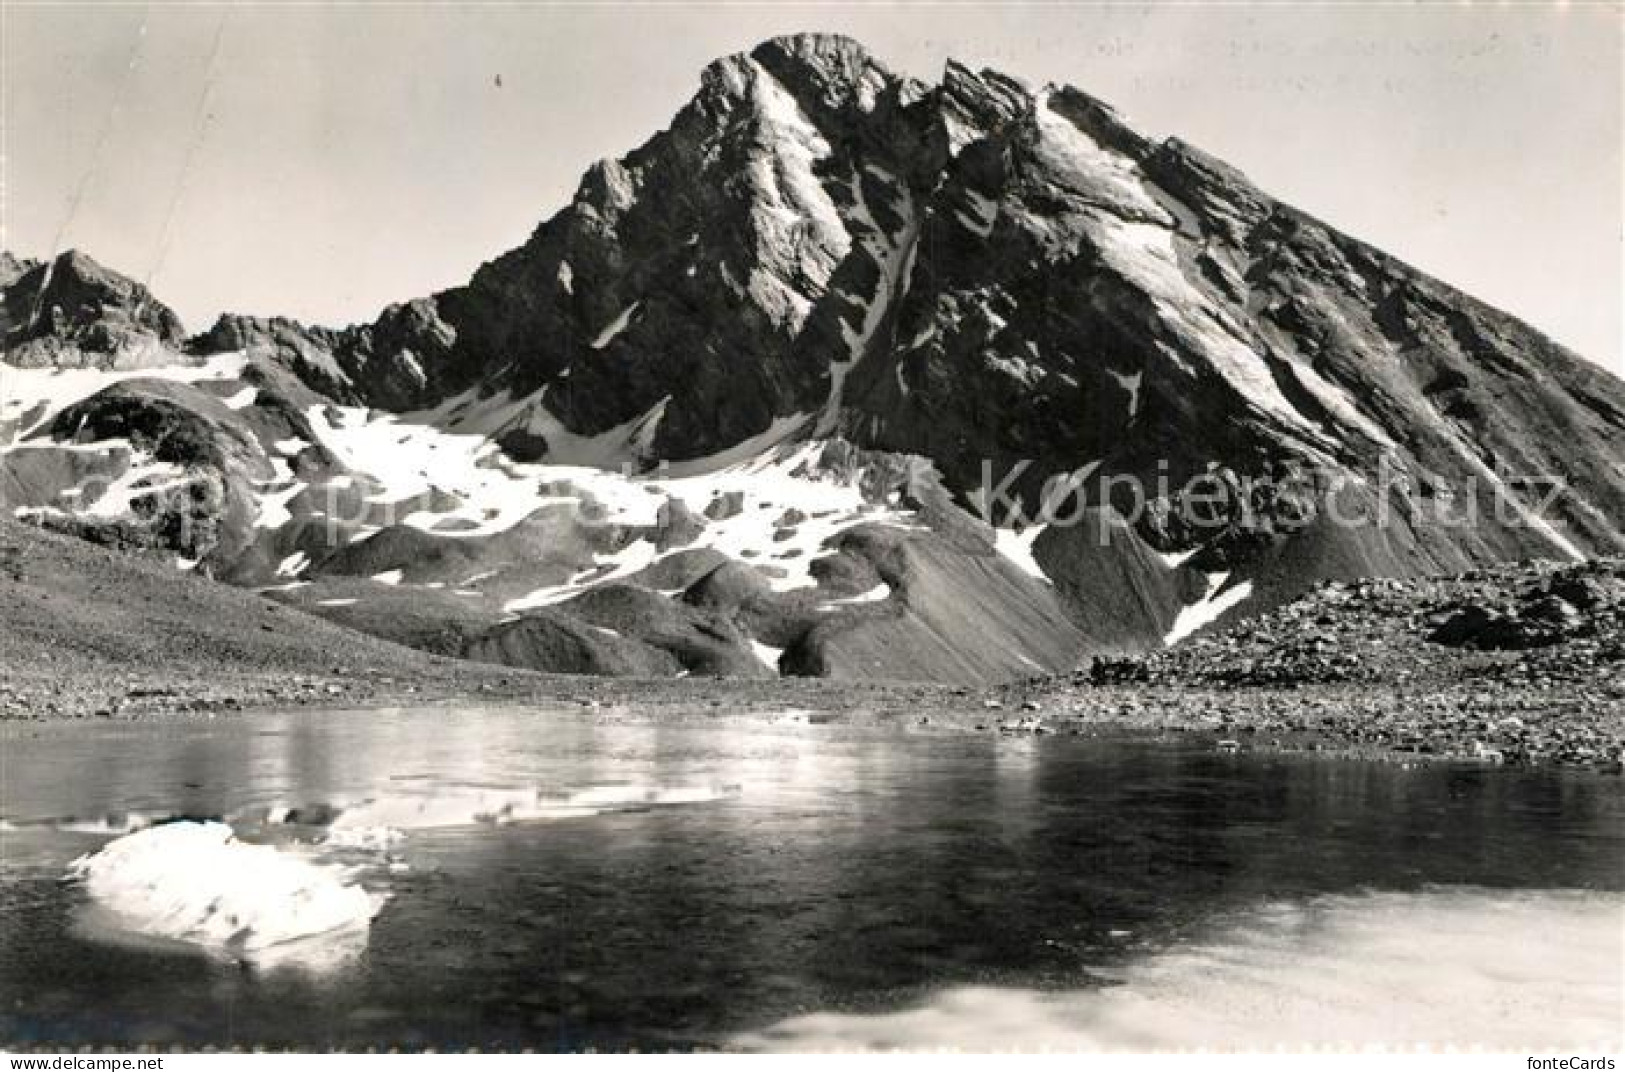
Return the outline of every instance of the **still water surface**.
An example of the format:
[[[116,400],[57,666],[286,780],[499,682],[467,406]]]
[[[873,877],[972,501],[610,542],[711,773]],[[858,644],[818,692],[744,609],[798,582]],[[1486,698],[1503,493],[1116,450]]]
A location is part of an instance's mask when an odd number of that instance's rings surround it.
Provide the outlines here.
[[[1516,1048],[1621,1042],[1625,800],[1621,779],[1443,766],[1420,768],[1218,753],[1201,744],[939,736],[801,723],[670,725],[492,711],[425,710],[341,715],[288,714],[188,725],[11,727],[0,736],[0,1038],[11,1042],[194,1045],[602,1048],[967,1046],[972,1048],[1141,1047],[1308,1042],[1454,1042]],[[242,837],[336,870],[384,902],[369,927],[261,957],[152,939],[137,927],[112,928],[67,867],[148,821],[173,816],[226,818]],[[189,896],[222,879],[174,861]]]

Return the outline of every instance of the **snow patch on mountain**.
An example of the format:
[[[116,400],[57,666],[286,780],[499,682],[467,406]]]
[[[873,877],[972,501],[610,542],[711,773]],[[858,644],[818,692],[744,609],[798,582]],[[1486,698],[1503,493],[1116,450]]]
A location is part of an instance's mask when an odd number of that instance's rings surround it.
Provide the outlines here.
[[[303,573],[310,563],[310,556],[305,551],[298,551],[285,557],[276,567],[275,574],[279,577],[296,577]]]
[[[229,409],[236,410],[244,409],[253,404],[257,398],[259,393],[258,388],[251,386],[246,386],[220,401]]]
[[[855,595],[826,601],[824,605],[828,608],[877,602],[883,602],[892,595],[893,590],[890,585],[883,582],[873,587]]]
[[[731,447],[707,456],[673,462],[660,462],[657,472],[664,478],[672,479],[689,477],[747,466],[772,450],[788,443],[799,435],[812,420],[812,414],[800,413],[773,418],[763,432],[750,436]]]
[[[894,175],[878,167],[869,167],[868,172],[885,188],[895,193],[898,201],[893,207],[903,221],[895,236],[890,234],[880,225],[867,201],[862,176],[854,175],[850,184],[854,200],[852,212],[856,228],[856,242],[870,256],[880,273],[874,294],[866,299],[851,296],[862,312],[856,329],[842,319],[840,326],[847,356],[832,360],[830,367],[830,389],[814,434],[825,438],[832,434],[840,416],[845,380],[850,371],[867,353],[890,308],[904,296],[912,269],[920,232],[920,222],[911,191]]]
[[[1358,430],[1375,443],[1396,450],[1398,446],[1385,430],[1362,411],[1354,397],[1344,388],[1334,383],[1317,371],[1309,361],[1302,358],[1288,361],[1287,365],[1299,385],[1309,392],[1341,425]]]
[[[1158,556],[1165,565],[1172,569],[1177,569],[1194,556],[1202,548],[1194,547],[1189,549],[1172,552],[1157,552]]]
[[[1230,576],[1228,572],[1208,574],[1208,587],[1202,598],[1182,609],[1164,640],[1165,646],[1172,646],[1201,629],[1215,622],[1226,613],[1251,596],[1253,588],[1252,581],[1244,581],[1226,588]]]
[[[965,195],[970,211],[956,210],[955,215],[960,224],[973,234],[984,239],[990,237],[998,214],[998,203],[976,191],[966,190]]]
[[[538,588],[524,596],[509,600],[503,606],[504,611],[511,614],[534,608],[557,604],[581,594],[599,585],[624,580],[646,569],[656,561],[659,553],[654,543],[639,539],[616,553],[595,555],[593,566],[579,572],[565,583]]]
[[[220,353],[196,364],[176,364],[135,369],[105,370],[90,368],[22,368],[0,364],[0,428],[12,423],[15,429],[12,440],[22,439],[40,430],[62,410],[114,384],[133,379],[156,379],[190,384],[239,380],[248,362],[243,352]],[[12,444],[0,444],[1,452]]]
[[[1132,421],[1139,413],[1144,375],[1143,371],[1127,374],[1118,372],[1109,368],[1105,370],[1119,386],[1129,393],[1128,412],[1128,419]]]
[[[293,499],[306,489],[307,484],[296,479],[291,468],[283,458],[271,458],[274,475],[270,480],[256,483],[254,490],[256,513],[254,524],[256,528],[272,530],[278,529],[293,519],[289,506]]]
[[[112,482],[100,496],[81,512],[81,516],[102,519],[113,519],[127,516],[132,513],[136,500],[163,494],[189,486],[194,480],[181,468],[173,464],[154,460],[142,452],[135,452],[131,465],[122,475]]]
[[[604,349],[622,332],[629,326],[632,318],[641,305],[641,301],[635,301],[619,313],[597,336],[590,344],[593,349],[598,350]]]
[[[1495,469],[1485,463],[1466,445],[1452,435],[1447,439],[1461,458],[1485,480],[1501,500],[1505,501],[1521,519],[1525,526],[1540,534],[1551,546],[1567,559],[1577,562],[1585,561],[1587,556],[1545,518],[1528,506]]]
[[[1034,146],[1035,155],[1060,181],[1067,182],[1082,180],[1083,186],[1078,191],[1110,212],[1125,218],[1152,221],[1166,228],[1175,222],[1144,186],[1135,160],[1102,145],[1052,106],[1055,91],[1052,86],[1041,92],[1034,103],[1033,111],[1038,137]]]
[[[1174,245],[1173,232],[1162,225],[1125,220],[1102,214],[1091,216],[1102,257],[1108,265],[1147,292],[1155,301],[1159,318],[1192,349],[1206,356],[1214,369],[1247,402],[1293,426],[1323,438],[1285,397],[1263,357],[1229,330],[1209,299],[1183,274]]]
[[[547,406],[548,386],[516,399],[510,390],[484,395],[473,389],[452,397],[431,410],[407,415],[402,419],[463,436],[494,438],[511,431],[521,431],[546,440],[548,465],[612,469],[638,468],[650,458],[654,438],[671,396],[662,399],[649,410],[599,434],[583,435],[570,430]]]
[[[1033,545],[1047,526],[1042,524],[1033,524],[1020,531],[1001,527],[994,530],[995,548],[999,554],[1030,576],[1047,581],[1047,577],[1033,555]]]
[[[459,505],[449,510],[417,510],[396,520],[424,530],[464,538],[487,536],[513,528],[543,506],[571,499],[555,490],[558,482],[606,486],[605,473],[594,465],[630,467],[652,437],[666,402],[628,424],[596,437],[573,436],[545,409],[543,397],[515,402],[499,396],[459,415],[459,427],[475,429],[522,426],[547,438],[564,455],[583,465],[522,464],[511,461],[482,430],[450,432],[433,425],[352,407],[313,407],[307,416],[318,439],[347,469],[370,476],[378,488],[366,501],[377,504],[400,503],[435,493],[453,498]]]
[[[756,563],[774,591],[815,588],[810,565],[830,538],[857,524],[875,522],[910,529],[919,527],[912,512],[866,502],[858,483],[821,471],[817,463],[825,443],[813,441],[780,448],[731,468],[685,476],[632,477],[598,471],[545,469],[556,480],[567,480],[606,509],[604,521],[631,526],[654,526],[661,504],[670,499],[704,505],[725,496],[739,495],[743,508],[733,515],[711,520],[685,550],[712,549],[739,561]],[[653,543],[642,538],[616,552],[595,556],[594,566],[562,584],[542,587],[505,604],[508,612],[559,603],[597,584],[628,577],[655,563],[660,557]],[[799,510],[806,518],[793,526],[778,526],[775,521],[787,508]]]
[[[779,661],[782,656],[784,649],[771,646],[752,639],[750,645],[753,653],[761,663],[775,674],[779,674]]]

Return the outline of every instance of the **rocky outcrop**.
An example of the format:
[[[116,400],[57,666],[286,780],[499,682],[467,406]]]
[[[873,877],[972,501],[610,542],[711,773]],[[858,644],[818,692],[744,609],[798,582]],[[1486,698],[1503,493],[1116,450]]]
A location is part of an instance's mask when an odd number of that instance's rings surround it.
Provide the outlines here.
[[[313,390],[333,401],[348,402],[358,399],[352,380],[335,355],[345,346],[346,333],[318,327],[308,327],[286,318],[265,318],[228,314],[220,317],[209,330],[191,341],[191,348],[199,353],[241,352],[288,369]]]
[[[31,259],[21,259],[17,258],[7,250],[0,249],[0,287],[9,287],[19,278],[39,266],[39,262]]]
[[[361,402],[395,410],[411,409],[431,397],[424,367],[442,363],[456,334],[438,317],[432,300],[422,299],[388,307],[375,323],[338,330],[308,326],[283,318],[264,318],[227,314],[219,318],[209,331],[191,341],[193,351],[204,354],[236,350],[286,366],[312,388],[339,402]]]
[[[1625,559],[1605,559],[1576,565],[1516,564],[1437,577],[1328,582],[1268,613],[1148,657],[1096,659],[1091,674],[1096,682],[1246,687],[1261,686],[1297,688],[1344,682],[1457,682],[1471,687],[1502,679],[1594,683],[1599,698],[1610,691],[1625,698],[1617,684],[1625,661]]]
[[[6,253],[0,267],[0,336],[4,336],[5,362],[22,367],[41,367],[122,369],[147,367],[173,362],[186,339],[180,319],[138,282],[102,266],[83,253],[72,249],[46,263],[19,261]]]
[[[1429,617],[1431,643],[1460,648],[1513,651],[1549,647],[1594,637],[1625,634],[1625,571],[1598,566],[1561,572],[1538,580],[1515,591],[1473,592],[1435,610]]]
[[[162,546],[190,559],[230,562],[250,544],[257,510],[250,490],[255,481],[270,476],[271,469],[255,435],[224,404],[191,386],[161,380],[133,379],[112,386],[61,411],[44,434],[56,442],[92,444],[113,442],[125,445],[141,463],[139,472],[123,474],[127,487],[105,487],[106,496],[123,495],[130,515],[145,525],[155,546]]]
[[[1069,679],[1032,682],[1022,692],[1047,711],[1086,706],[1129,687],[1149,704],[1202,713],[1187,725],[1220,733],[1232,750],[1291,739],[1328,739],[1401,758],[1454,757],[1490,763],[1559,764],[1620,772],[1625,758],[1625,559],[1613,558],[1566,566],[1549,563],[1512,564],[1436,577],[1328,583],[1263,615],[1149,657],[1101,658]]]

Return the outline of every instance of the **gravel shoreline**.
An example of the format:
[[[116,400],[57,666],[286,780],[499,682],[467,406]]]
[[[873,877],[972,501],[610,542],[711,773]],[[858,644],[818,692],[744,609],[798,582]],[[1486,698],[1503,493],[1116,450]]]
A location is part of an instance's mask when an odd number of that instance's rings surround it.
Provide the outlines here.
[[[550,677],[511,673],[464,688],[363,673],[259,677],[132,686],[112,701],[103,687],[82,688],[58,680],[9,678],[0,688],[0,727],[43,722],[190,721],[298,710],[358,713],[397,706],[484,707],[534,710],[538,718],[577,715],[606,720],[790,722],[853,726],[912,733],[990,734],[1010,737],[1135,736],[1203,741],[1220,752],[1308,753],[1366,761],[1409,763],[1448,761],[1500,767],[1552,766],[1620,775],[1625,709],[1569,693],[1544,691],[1448,692],[1343,685],[1295,690],[1088,686],[1057,696],[1050,682],[1039,679],[990,691],[905,684],[853,684],[815,680],[682,682]]]

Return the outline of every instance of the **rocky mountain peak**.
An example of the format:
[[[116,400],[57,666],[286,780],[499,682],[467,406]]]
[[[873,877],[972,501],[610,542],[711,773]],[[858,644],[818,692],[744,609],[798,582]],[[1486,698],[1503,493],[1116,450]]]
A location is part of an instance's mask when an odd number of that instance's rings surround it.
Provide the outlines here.
[[[896,97],[904,82],[852,38],[823,34],[802,34],[771,39],[753,49],[721,58],[705,69],[695,105],[725,124],[755,117],[769,124],[795,120],[826,130],[859,123],[886,98]],[[925,88],[914,83],[916,95]]]
[[[852,38],[831,34],[800,34],[772,39],[752,50],[750,57],[783,84],[803,107],[818,115],[837,116],[854,110],[864,112],[872,111],[882,96],[913,80],[901,79]]]
[[[106,368],[140,366],[168,362],[186,341],[181,319],[138,282],[103,266],[81,250],[67,250],[48,262],[17,261],[8,255],[5,271],[8,276],[0,322],[10,363],[20,365],[92,366]]]
[[[941,85],[941,103],[951,145],[956,149],[977,138],[1010,126],[1031,112],[1033,97],[1031,89],[1023,82],[989,69],[978,72],[950,58],[946,63]]]
[[[390,305],[374,322],[333,331],[273,318],[225,317],[189,348],[204,361],[55,414],[50,377],[21,377],[39,396],[0,406],[28,438],[131,431],[129,458],[39,449],[0,492],[44,510],[84,506],[83,467],[137,466],[134,481],[180,479],[175,467],[208,468],[217,493],[155,518],[219,514],[207,568],[247,584],[326,576],[333,606],[362,600],[395,629],[389,608],[427,605],[481,633],[467,650],[550,669],[590,626],[658,640],[663,652],[601,653],[600,666],[977,679],[1074,665],[1080,653],[1169,644],[1225,614],[1267,610],[1325,578],[1453,572],[1501,559],[1581,556],[1625,549],[1625,386],[1518,322],[1271,197],[1230,166],[1177,139],[1152,140],[1088,93],[949,62],[937,87],[894,74],[848,37],[801,35],[772,40],[708,66],[693,99],[644,145],[587,169],[573,199],[460,287]],[[51,265],[7,267],[6,315],[48,364],[124,337],[172,344],[180,330],[138,285],[75,255]],[[174,428],[186,449],[157,454],[150,431]],[[315,524],[341,505],[354,515],[347,529]],[[19,313],[57,309],[45,331]]]
[[[6,250],[0,249],[0,286],[8,286],[27,272],[38,266],[39,262],[29,259],[19,259]]]
[[[1031,507],[1046,479],[1084,467],[1149,475],[1160,462],[1178,482],[1218,467],[1242,474],[1325,467],[1366,479],[1386,457],[1457,480],[1484,480],[1485,457],[1535,460],[1584,486],[1573,522],[1596,536],[1620,534],[1599,503],[1625,495],[1618,466],[1593,466],[1591,476],[1491,414],[1506,399],[1505,376],[1543,398],[1535,423],[1568,428],[1593,450],[1616,439],[1593,372],[1540,335],[1269,197],[1237,170],[1182,141],[1143,136],[1110,105],[1070,86],[1042,86],[950,61],[935,88],[894,73],[850,37],[801,33],[715,61],[672,126],[625,156],[590,167],[573,202],[462,286],[338,335],[325,365],[300,346],[299,368],[385,408],[426,408],[463,393],[511,399],[497,437],[534,459],[569,460],[579,440],[637,434],[644,456],[687,463],[770,435],[843,436],[866,447],[931,458],[957,493],[970,494],[984,471],[1030,463],[1014,492]],[[1153,525],[1156,540],[1182,539]]]
[[[889,81],[897,79],[863,44],[850,36],[833,33],[805,32],[774,37],[741,54],[750,56],[760,62],[786,71],[799,70],[808,81],[815,80],[836,89],[854,86],[877,71]]]

